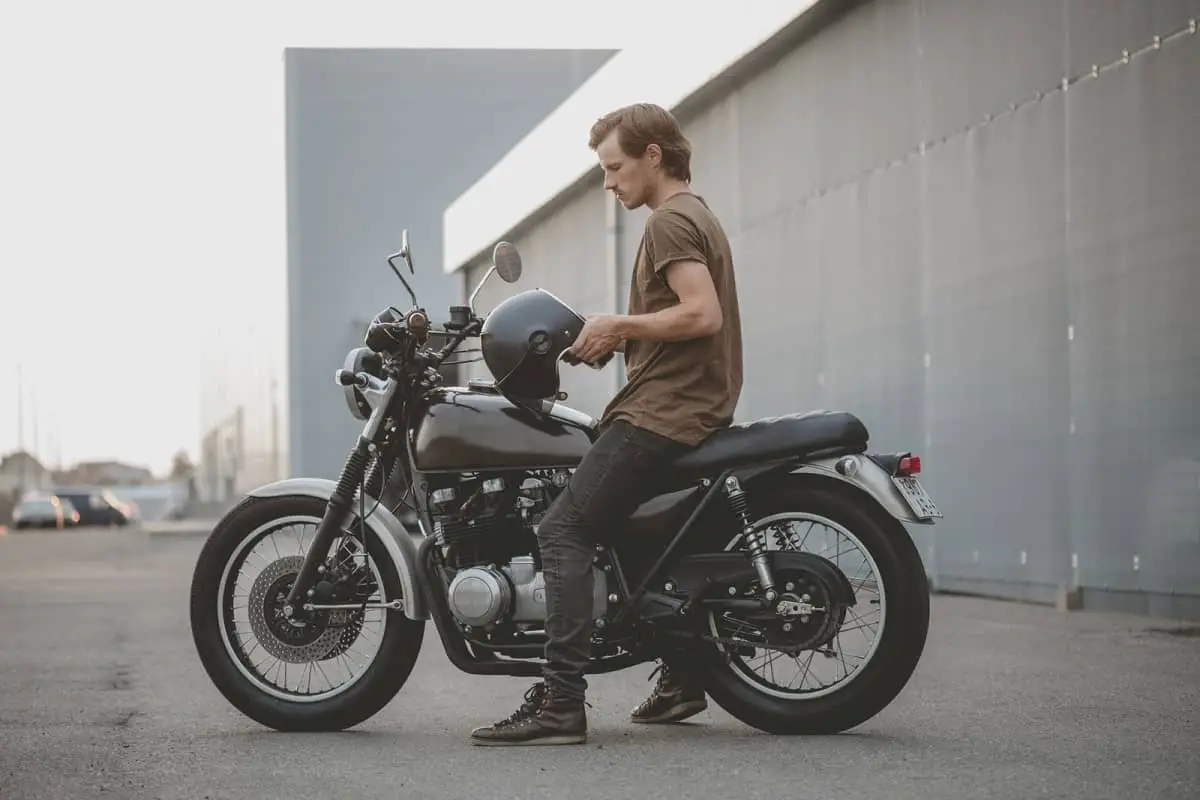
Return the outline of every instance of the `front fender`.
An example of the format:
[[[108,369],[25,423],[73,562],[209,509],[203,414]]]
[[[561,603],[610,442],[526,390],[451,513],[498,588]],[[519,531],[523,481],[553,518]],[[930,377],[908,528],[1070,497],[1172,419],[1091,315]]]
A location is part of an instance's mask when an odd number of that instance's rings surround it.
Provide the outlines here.
[[[790,470],[791,474],[814,475],[848,484],[868,494],[889,514],[902,522],[932,526],[936,520],[916,516],[885,469],[864,454],[848,456],[840,456],[810,461]],[[858,467],[852,474],[845,475],[838,471],[836,464],[844,458],[854,459]]]
[[[410,620],[426,620],[429,616],[416,567],[417,561],[417,540],[421,538],[409,533],[400,520],[383,504],[376,504],[375,499],[368,496],[365,501],[368,512],[366,524],[379,539],[387,551],[396,568],[404,595],[404,613]],[[294,495],[306,496],[328,501],[335,487],[335,481],[318,478],[293,478],[270,483],[251,490],[248,495],[258,498],[265,498]],[[357,496],[351,512],[357,514],[358,507]]]

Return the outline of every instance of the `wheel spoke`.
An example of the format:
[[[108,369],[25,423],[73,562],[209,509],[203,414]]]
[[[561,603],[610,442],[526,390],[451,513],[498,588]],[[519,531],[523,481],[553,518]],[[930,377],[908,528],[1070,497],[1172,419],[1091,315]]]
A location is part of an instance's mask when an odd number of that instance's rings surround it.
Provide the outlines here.
[[[307,552],[305,544],[310,527],[314,532],[319,520],[311,518],[286,518],[250,533],[228,565],[221,604],[227,647],[245,676],[262,690],[283,699],[311,701],[339,694],[358,681],[379,652],[386,611],[375,618],[376,609],[326,612],[316,617],[287,618],[282,615],[281,599],[289,589]],[[381,601],[382,577],[357,538],[341,535],[332,544],[338,565],[368,570],[368,574],[350,579],[374,589],[368,602]],[[313,677],[319,672],[327,687],[313,692]]]
[[[794,655],[778,650],[757,648],[755,656],[746,659],[738,655],[736,649],[729,653],[734,674],[772,695],[799,699],[824,695],[856,677],[877,648],[886,617],[886,601],[878,577],[878,568],[868,550],[851,532],[829,519],[813,514],[791,512],[761,521],[769,549],[809,553],[824,559],[845,576],[856,596],[856,606],[845,608],[841,618],[822,621],[834,625],[826,644]],[[777,641],[777,634],[757,628],[738,618],[735,611],[709,615],[712,634],[717,637],[761,641]],[[790,680],[781,684],[777,679],[776,661],[787,654],[796,669]],[[843,634],[867,640],[864,654],[848,651],[843,645]],[[746,548],[741,534],[730,540],[727,550]],[[782,623],[768,623],[768,629],[775,630]],[[787,637],[790,625],[780,635]]]
[[[805,684],[805,682],[810,672],[813,660],[816,655],[816,651],[812,651],[809,655],[808,660],[806,661],[802,676],[801,677],[801,689]]]

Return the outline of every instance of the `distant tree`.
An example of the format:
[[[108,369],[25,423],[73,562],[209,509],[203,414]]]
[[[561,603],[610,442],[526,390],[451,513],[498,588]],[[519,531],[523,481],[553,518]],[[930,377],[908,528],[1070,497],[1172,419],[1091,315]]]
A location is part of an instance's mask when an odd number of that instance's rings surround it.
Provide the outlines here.
[[[170,477],[173,479],[185,479],[191,476],[194,471],[194,467],[187,453],[183,450],[179,450],[173,457]]]

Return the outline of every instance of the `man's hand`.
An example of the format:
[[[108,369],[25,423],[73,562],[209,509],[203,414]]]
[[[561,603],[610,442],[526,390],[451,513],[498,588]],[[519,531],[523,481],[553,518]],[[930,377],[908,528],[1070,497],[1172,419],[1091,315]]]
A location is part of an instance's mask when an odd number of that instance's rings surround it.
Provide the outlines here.
[[[616,315],[600,314],[589,317],[576,340],[569,350],[570,354],[582,362],[593,363],[599,359],[619,349],[624,341],[619,331],[621,317]]]

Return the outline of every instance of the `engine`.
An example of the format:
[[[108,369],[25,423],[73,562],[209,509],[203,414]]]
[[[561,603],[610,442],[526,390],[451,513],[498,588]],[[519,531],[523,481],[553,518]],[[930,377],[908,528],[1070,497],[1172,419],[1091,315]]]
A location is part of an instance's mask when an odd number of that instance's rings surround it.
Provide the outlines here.
[[[453,575],[448,590],[448,604],[453,615],[464,625],[481,628],[510,623],[523,627],[540,627],[546,618],[545,587],[535,530],[552,502],[570,480],[567,470],[439,476],[429,490],[435,538]],[[595,618],[603,616],[607,609],[607,574],[593,566]]]

